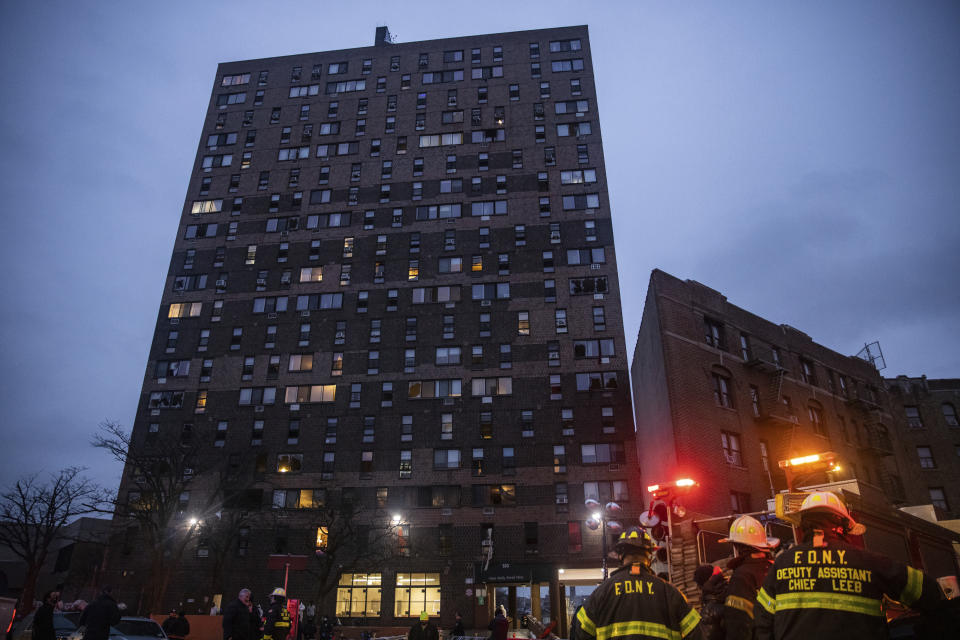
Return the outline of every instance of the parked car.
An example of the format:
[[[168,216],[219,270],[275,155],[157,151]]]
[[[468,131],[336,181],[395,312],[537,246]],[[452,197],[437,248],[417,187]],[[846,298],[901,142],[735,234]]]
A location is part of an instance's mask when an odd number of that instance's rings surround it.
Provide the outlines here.
[[[68,640],[77,630],[80,612],[66,612],[54,611],[53,618],[54,629],[58,640]],[[26,616],[17,624],[12,633],[11,640],[32,640],[33,634],[33,622],[36,611],[36,609]]]
[[[118,624],[110,628],[110,637],[115,640],[167,640],[167,636],[158,623],[149,618],[129,616],[124,616]],[[85,628],[76,628],[65,640],[83,640]],[[28,638],[16,638],[13,640],[31,640]]]
[[[134,617],[122,617],[120,622],[116,626],[111,629],[111,637],[118,637],[117,640],[160,640],[167,640],[167,635],[162,629],[160,624],[150,618]]]

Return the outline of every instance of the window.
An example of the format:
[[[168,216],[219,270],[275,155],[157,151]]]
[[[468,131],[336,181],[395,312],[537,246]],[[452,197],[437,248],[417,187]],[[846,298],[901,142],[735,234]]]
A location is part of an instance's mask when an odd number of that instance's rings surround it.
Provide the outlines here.
[[[622,443],[612,443],[608,444],[581,444],[581,463],[586,464],[621,464],[625,462],[624,450]]]
[[[704,319],[704,333],[705,343],[710,346],[720,349],[725,349],[724,329],[723,324],[716,320],[705,316]]]
[[[577,391],[599,391],[617,389],[619,386],[616,372],[589,372],[585,373],[576,373]]]
[[[340,578],[337,590],[336,615],[350,617],[379,617],[381,613],[381,573],[343,573]]]
[[[943,487],[929,487],[929,493],[931,502],[934,506],[946,511],[950,510]]]
[[[461,397],[462,381],[459,379],[440,379],[436,380],[427,380],[421,381],[417,380],[408,382],[408,399],[452,398]]]
[[[951,403],[943,403],[941,406],[942,415],[946,424],[951,427],[955,427],[960,426],[960,422],[958,420],[956,409]]]
[[[593,499],[603,503],[612,500],[619,502],[625,502],[629,500],[629,496],[627,482],[623,481],[605,481],[603,482],[585,482],[583,485],[585,499]]]
[[[714,399],[717,405],[726,408],[733,408],[733,404],[732,397],[730,393],[730,377],[713,371],[712,375]]]
[[[498,283],[475,284],[471,286],[471,296],[473,300],[510,299],[510,287],[508,282]]]
[[[824,436],[828,435],[823,421],[823,413],[821,408],[812,405],[808,407],[808,415],[814,431],[817,435]]]
[[[475,397],[487,397],[512,394],[512,378],[508,377],[495,377],[493,378],[475,378],[471,380],[471,394]]]
[[[440,573],[398,573],[396,580],[394,617],[417,617],[424,611],[430,616],[439,616],[441,598]]]
[[[434,452],[434,469],[456,469],[460,468],[461,460],[461,453],[459,449],[436,449]]]
[[[325,452],[322,457],[321,474],[321,479],[331,479],[333,476],[335,465],[335,452]]]
[[[169,305],[168,318],[172,319],[176,319],[188,317],[197,317],[201,314],[202,308],[202,302],[189,302],[187,303],[173,303]]]
[[[312,371],[313,367],[313,354],[291,354],[289,360],[288,371],[295,372]]]
[[[224,108],[229,105],[242,104],[246,101],[246,92],[239,92],[237,93],[233,93],[219,94],[217,97],[217,106],[220,108]]]
[[[924,426],[918,406],[905,406],[904,408],[907,419],[908,427],[912,429],[922,429]]]
[[[557,137],[578,137],[590,135],[592,132],[592,127],[590,122],[586,121],[579,121],[581,122],[563,123],[556,124]]]
[[[817,385],[817,380],[813,363],[807,359],[801,358],[800,361],[801,368],[800,372],[802,381],[808,384],[815,386]]]
[[[749,513],[751,510],[751,503],[750,494],[736,491],[730,491],[731,511],[733,513]]]
[[[916,448],[921,468],[926,469],[936,469],[936,464],[930,446],[917,446]]]
[[[578,340],[574,341],[574,356],[579,359],[586,358],[591,358],[610,357],[615,355],[614,344],[614,339],[595,339],[593,340]]]
[[[447,83],[461,81],[464,79],[464,73],[462,69],[460,70],[452,70],[437,72],[426,72],[422,73],[422,84]]]
[[[327,385],[313,385],[287,386],[285,392],[285,404],[318,403],[331,403],[335,401],[336,385],[331,384]]]
[[[761,415],[760,394],[759,388],[755,385],[750,385],[749,389],[752,413],[754,417],[758,417]]]
[[[557,334],[564,334],[568,332],[566,309],[555,309],[555,330]]]
[[[436,347],[435,362],[438,365],[458,365],[461,361],[461,347]]]
[[[530,336],[530,332],[529,311],[519,311],[518,314],[518,326],[517,324],[518,335],[523,336]]]
[[[472,490],[473,506],[493,506],[497,505],[502,506],[516,506],[516,484],[501,484],[499,485],[473,485]]]
[[[283,473],[298,472],[302,470],[303,454],[278,454],[277,459],[276,472]]]
[[[721,444],[725,460],[729,464],[736,466],[743,466],[742,462],[740,436],[734,433],[723,431],[721,433]]]
[[[483,475],[485,469],[484,452],[484,448],[473,448],[472,453],[471,468],[473,476],[478,477]],[[484,415],[488,416],[486,424],[490,425],[489,413],[481,414],[481,433],[483,433]]]
[[[463,143],[463,133],[461,132],[426,135],[419,135],[419,147],[423,148],[452,145],[459,145]]]

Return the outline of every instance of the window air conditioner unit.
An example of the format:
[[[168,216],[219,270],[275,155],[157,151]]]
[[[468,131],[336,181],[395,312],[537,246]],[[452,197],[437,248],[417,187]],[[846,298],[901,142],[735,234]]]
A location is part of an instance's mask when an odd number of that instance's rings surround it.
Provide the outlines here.
[[[275,312],[271,312],[267,314],[267,318],[270,319],[276,319],[277,317],[277,313]]]
[[[180,319],[178,318],[171,318],[170,320],[170,324],[173,325],[177,325],[180,323]]]
[[[255,412],[260,413],[264,411],[264,406],[262,405],[258,405],[256,406],[255,407]]]
[[[594,300],[603,300],[604,298],[604,294],[600,293],[595,293],[594,296]]]
[[[217,280],[215,284],[216,288],[226,288],[227,284],[227,280]]]
[[[617,463],[613,463],[608,465],[608,467],[610,471],[619,471],[621,467],[621,465]]]
[[[602,265],[598,263],[594,263],[590,265],[591,270],[597,270],[601,269]]]
[[[310,311],[308,310],[306,311],[301,311],[300,316],[303,317],[310,317]]]
[[[482,514],[486,516],[490,516],[494,515],[494,508],[492,507],[486,507],[482,509]]]
[[[568,504],[568,495],[557,495],[556,498],[556,504]]]
[[[257,279],[256,282],[257,286],[266,286],[267,282],[266,283],[266,279],[260,278],[261,279]]]
[[[481,306],[486,307],[491,306],[491,302],[489,299],[485,299],[481,301]]]
[[[448,508],[443,508],[441,511],[441,515],[444,516],[451,516],[452,514],[452,509]]]

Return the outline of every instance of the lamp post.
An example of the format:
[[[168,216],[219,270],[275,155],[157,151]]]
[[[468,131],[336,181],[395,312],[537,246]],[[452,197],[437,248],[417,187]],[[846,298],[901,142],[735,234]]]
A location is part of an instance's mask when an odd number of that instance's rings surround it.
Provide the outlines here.
[[[609,502],[602,506],[598,501],[591,498],[586,500],[584,504],[591,514],[586,523],[587,527],[594,531],[600,528],[601,532],[602,560],[602,575],[604,580],[608,577],[607,560],[607,532],[618,534],[624,530],[620,521],[610,519],[620,516],[622,509],[616,502]]]

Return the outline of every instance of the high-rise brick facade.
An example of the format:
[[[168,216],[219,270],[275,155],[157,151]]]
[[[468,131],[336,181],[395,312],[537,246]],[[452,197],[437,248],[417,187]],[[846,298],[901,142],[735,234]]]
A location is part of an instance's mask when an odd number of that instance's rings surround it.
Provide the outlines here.
[[[798,486],[855,478],[884,492],[892,505],[916,504],[923,500],[913,482],[913,466],[905,444],[895,437],[900,418],[877,369],[867,360],[840,354],[817,343],[799,329],[770,322],[728,302],[724,295],[696,281],[683,281],[656,269],[652,274],[632,368],[641,472],[645,482],[663,482],[685,475],[700,481],[700,488],[689,495],[687,507],[694,513],[712,516],[767,510],[767,499],[788,486],[777,461],[822,452],[834,451],[842,469],[836,473],[820,473],[798,478]]]
[[[202,598],[250,586],[260,597],[282,580],[282,571],[267,569],[267,555],[277,552],[310,555],[307,570],[291,573],[290,595],[317,600],[311,572],[322,522],[316,505],[348,502],[363,505],[359,523],[369,532],[398,517],[395,529],[405,554],[377,568],[338,567],[353,585],[331,591],[322,609],[348,623],[405,626],[424,609],[448,625],[458,609],[469,626],[485,626],[492,601],[505,601],[513,617],[525,611],[566,622],[566,589],[600,565],[600,535],[585,528],[585,497],[618,501],[632,518],[641,506],[621,309],[595,84],[586,26],[395,44],[381,27],[374,46],[220,64],[217,72],[169,269],[130,446],[141,455],[170,435],[201,449],[204,461],[218,460],[223,499],[208,507],[203,493],[219,482],[194,469],[171,528],[195,516],[224,522],[235,511],[247,522],[227,538],[227,553],[215,555],[211,539],[191,541],[167,590],[165,603],[203,603]],[[131,604],[144,577],[134,528],[121,528],[128,540],[109,557],[110,568]],[[127,465],[119,502],[144,503],[145,475]],[[223,567],[211,569],[212,556],[223,557]]]

